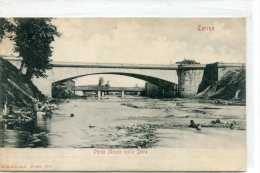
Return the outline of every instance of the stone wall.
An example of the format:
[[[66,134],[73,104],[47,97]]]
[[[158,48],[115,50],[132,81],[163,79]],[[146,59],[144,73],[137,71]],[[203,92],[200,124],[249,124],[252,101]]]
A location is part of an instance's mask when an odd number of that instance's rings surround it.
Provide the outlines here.
[[[204,70],[203,77],[198,89],[198,93],[202,92],[203,91],[210,85],[219,80],[218,77],[218,70],[217,63],[212,63],[214,64],[207,64]]]
[[[204,72],[203,77],[198,89],[198,93],[202,92],[203,91],[209,86],[215,82],[221,80],[222,77],[229,71],[240,71],[245,69],[245,66],[242,64],[236,64],[218,63],[215,63],[211,64],[207,64],[204,70]]]

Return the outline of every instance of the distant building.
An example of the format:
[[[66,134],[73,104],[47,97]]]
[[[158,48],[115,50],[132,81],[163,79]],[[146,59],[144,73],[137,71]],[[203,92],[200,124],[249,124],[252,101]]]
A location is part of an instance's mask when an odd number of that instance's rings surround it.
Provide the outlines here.
[[[75,85],[75,81],[71,80],[68,80],[60,84],[60,86],[64,87],[65,90],[73,92],[74,90]]]
[[[74,90],[75,85],[75,81],[71,80],[66,80],[68,81],[65,81],[61,83],[57,82],[58,83],[53,83],[52,88],[52,96],[55,98],[69,98],[74,96],[75,95]]]

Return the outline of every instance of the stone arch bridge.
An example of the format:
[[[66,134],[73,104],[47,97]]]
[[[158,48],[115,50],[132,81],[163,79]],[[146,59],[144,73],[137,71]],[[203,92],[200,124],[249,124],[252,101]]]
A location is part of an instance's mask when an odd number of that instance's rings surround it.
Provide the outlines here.
[[[209,75],[209,78],[214,78],[214,80],[219,80],[227,71],[231,70],[244,69],[244,64],[219,63],[209,64],[210,65],[202,64],[177,65],[179,64],[170,65],[140,64],[127,64],[105,63],[90,63],[68,62],[52,62],[52,69],[47,71],[47,78],[37,78],[33,79],[33,83],[47,96],[51,96],[52,83],[56,82],[60,82],[80,77],[89,75],[102,74],[109,74],[122,75],[136,78],[141,79],[157,86],[163,89],[167,89],[171,88],[173,90],[181,97],[190,97],[198,93],[199,85],[200,85],[205,77],[205,75]],[[16,58],[5,58],[14,65],[18,67],[20,66],[20,60]],[[205,74],[204,71],[206,72],[209,74]],[[212,69],[204,70],[208,68]]]

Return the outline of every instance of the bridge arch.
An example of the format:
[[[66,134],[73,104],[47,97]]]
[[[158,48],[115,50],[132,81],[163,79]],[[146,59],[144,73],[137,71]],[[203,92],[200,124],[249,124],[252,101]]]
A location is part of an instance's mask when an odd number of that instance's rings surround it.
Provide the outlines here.
[[[145,88],[146,88],[145,92],[143,92],[147,95],[149,95],[152,93],[153,96],[160,93],[161,94],[168,95],[168,97],[172,97],[176,96],[177,92],[177,84],[176,84],[172,82],[157,78],[158,77],[149,76],[141,74],[128,73],[116,72],[104,72],[100,73],[93,73],[80,75],[64,79],[58,81],[54,81],[52,84],[53,84],[62,83],[66,81],[75,79],[80,77],[96,75],[107,74],[112,75],[125,76],[143,80],[144,81],[148,82],[148,83]],[[153,87],[154,88],[152,90],[151,87],[152,85]],[[52,92],[52,94],[56,93],[54,92]],[[52,85],[52,89],[53,89],[53,85]],[[158,87],[155,87],[156,85]],[[154,90],[156,88],[158,89]],[[55,84],[54,86],[56,86]],[[155,86],[153,86],[154,84]],[[53,96],[55,95],[51,95]]]
[[[147,76],[147,75],[131,73],[115,72],[102,72],[100,73],[92,73],[80,75],[68,78],[63,79],[56,81],[52,82],[54,83],[63,82],[81,77],[94,75],[107,74],[115,75],[126,76],[135,78],[143,80],[159,87],[163,88],[167,88],[177,84],[170,81],[166,80],[151,76]]]

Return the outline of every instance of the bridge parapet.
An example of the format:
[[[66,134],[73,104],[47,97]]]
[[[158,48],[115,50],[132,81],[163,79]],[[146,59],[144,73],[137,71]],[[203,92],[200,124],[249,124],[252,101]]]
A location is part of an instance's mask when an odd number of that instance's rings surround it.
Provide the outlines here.
[[[214,63],[216,64],[218,68],[222,68],[233,67],[238,67],[245,68],[245,63],[228,63],[216,62],[218,63]]]

